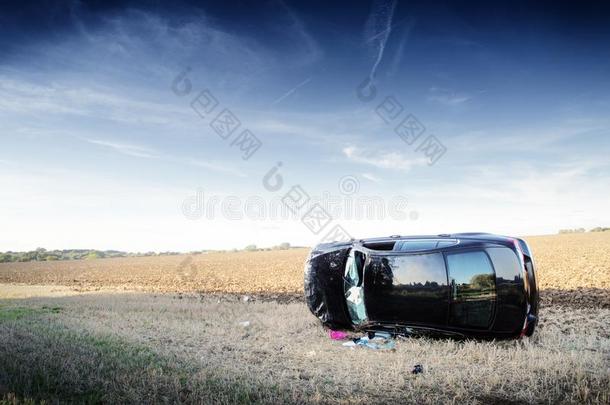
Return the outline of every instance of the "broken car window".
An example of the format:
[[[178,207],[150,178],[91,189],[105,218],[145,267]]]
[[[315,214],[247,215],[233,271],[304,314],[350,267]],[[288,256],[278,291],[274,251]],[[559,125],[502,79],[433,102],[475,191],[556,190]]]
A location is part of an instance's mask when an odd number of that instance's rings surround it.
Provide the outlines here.
[[[345,275],[345,282],[352,286],[361,286],[362,282],[362,275],[364,260],[364,256],[362,252],[352,250],[348,258],[346,266]]]
[[[364,300],[362,284],[364,261],[364,254],[358,251],[352,250],[347,260],[344,279],[345,280],[344,287],[345,296],[349,314],[354,324],[359,325],[366,322],[367,320],[366,310],[364,304]]]

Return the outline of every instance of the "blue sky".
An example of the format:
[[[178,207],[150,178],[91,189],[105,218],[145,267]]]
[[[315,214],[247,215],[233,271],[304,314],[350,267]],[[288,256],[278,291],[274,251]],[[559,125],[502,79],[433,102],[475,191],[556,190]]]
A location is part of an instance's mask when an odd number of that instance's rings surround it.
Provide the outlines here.
[[[313,198],[327,194],[346,199],[338,183],[347,176],[357,184],[351,199],[381,198],[386,206],[394,195],[406,200],[402,217],[355,218],[342,212],[333,216],[333,224],[340,224],[354,237],[468,231],[483,231],[521,235],[555,233],[559,228],[609,226],[610,186],[610,9],[600,3],[478,3],[350,2],[327,5],[321,2],[179,2],[164,6],[154,2],[74,2],[27,2],[0,6],[0,225],[0,251],[45,248],[91,248],[139,251],[187,250],[271,245],[287,241],[299,245],[313,245],[329,228],[315,235],[298,219],[218,215],[196,219],[185,217],[182,204],[201,189],[205,197],[268,204],[281,198],[293,185],[300,185]],[[236,146],[218,136],[190,106],[191,101],[205,88],[216,98],[220,109],[228,108],[263,144],[247,161]],[[397,123],[410,113],[426,128],[419,141],[409,146],[393,131]],[[417,145],[432,134],[447,150],[432,166]],[[263,186],[262,177],[280,161],[284,188],[273,193]],[[388,124],[375,111],[388,97],[402,105],[402,112]],[[171,90],[175,78],[189,67],[190,94],[179,96]],[[372,101],[359,99],[357,87],[369,78],[377,91]]]

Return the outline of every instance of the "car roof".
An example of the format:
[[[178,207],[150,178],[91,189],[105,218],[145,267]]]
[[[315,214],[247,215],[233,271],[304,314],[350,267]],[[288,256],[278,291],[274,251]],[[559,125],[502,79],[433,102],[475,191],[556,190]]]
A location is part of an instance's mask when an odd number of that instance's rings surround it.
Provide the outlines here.
[[[353,244],[363,245],[365,247],[373,245],[388,243],[393,243],[403,241],[425,241],[454,240],[459,242],[454,245],[442,247],[442,249],[457,249],[469,247],[482,246],[490,244],[498,244],[506,246],[512,246],[517,238],[510,237],[481,232],[468,232],[466,233],[440,234],[434,235],[395,235],[382,237],[359,239],[353,239],[349,241],[343,241],[327,242],[317,245],[314,249],[320,250],[333,249],[353,246]],[[382,249],[380,252],[384,251],[388,253],[397,251],[393,250]],[[432,250],[441,249],[440,246],[432,249],[422,249],[425,250]]]
[[[467,233],[442,234],[432,235],[394,235],[386,237],[381,237],[360,239],[360,242],[364,243],[377,242],[385,242],[407,240],[428,240],[432,239],[436,240],[441,239],[456,239],[465,240],[482,241],[505,242],[511,242],[514,238],[489,233],[475,232],[471,232]]]

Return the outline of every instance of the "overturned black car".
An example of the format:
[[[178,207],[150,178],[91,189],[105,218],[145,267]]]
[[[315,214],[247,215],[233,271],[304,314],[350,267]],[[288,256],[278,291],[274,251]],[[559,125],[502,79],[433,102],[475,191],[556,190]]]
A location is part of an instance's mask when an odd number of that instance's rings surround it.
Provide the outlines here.
[[[397,236],[320,244],[312,250],[305,266],[305,295],[310,310],[328,327],[335,329],[370,330],[388,330],[398,334],[442,334],[486,338],[513,338],[532,335],[537,322],[538,298],[532,254],[526,242],[521,239],[482,233],[462,233],[431,236]]]

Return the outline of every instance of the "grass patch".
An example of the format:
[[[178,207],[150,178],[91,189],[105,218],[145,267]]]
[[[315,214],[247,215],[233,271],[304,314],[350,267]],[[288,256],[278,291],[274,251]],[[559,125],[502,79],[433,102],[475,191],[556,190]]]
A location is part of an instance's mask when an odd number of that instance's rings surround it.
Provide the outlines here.
[[[21,398],[17,396],[13,393],[6,394],[0,394],[0,405],[43,405],[47,402],[43,401],[36,401],[32,399],[28,398]]]
[[[40,308],[32,307],[14,307],[0,306],[0,322],[7,321],[17,321],[26,318],[47,314],[56,314],[62,311],[62,307],[50,307],[44,306]]]
[[[22,307],[0,307],[0,322],[21,320],[20,319],[38,314],[40,311],[32,308]]]
[[[110,336],[96,336],[86,333],[80,333],[32,316],[36,314],[53,312],[47,309],[1,308],[2,319],[15,322],[0,322],[0,403],[10,403],[19,398],[37,401],[89,403],[173,403],[180,402],[231,403],[290,402],[291,398],[283,397],[276,387],[258,387],[246,381],[220,375],[212,370],[203,370],[192,364],[174,357],[162,356],[145,346],[131,343]]]

